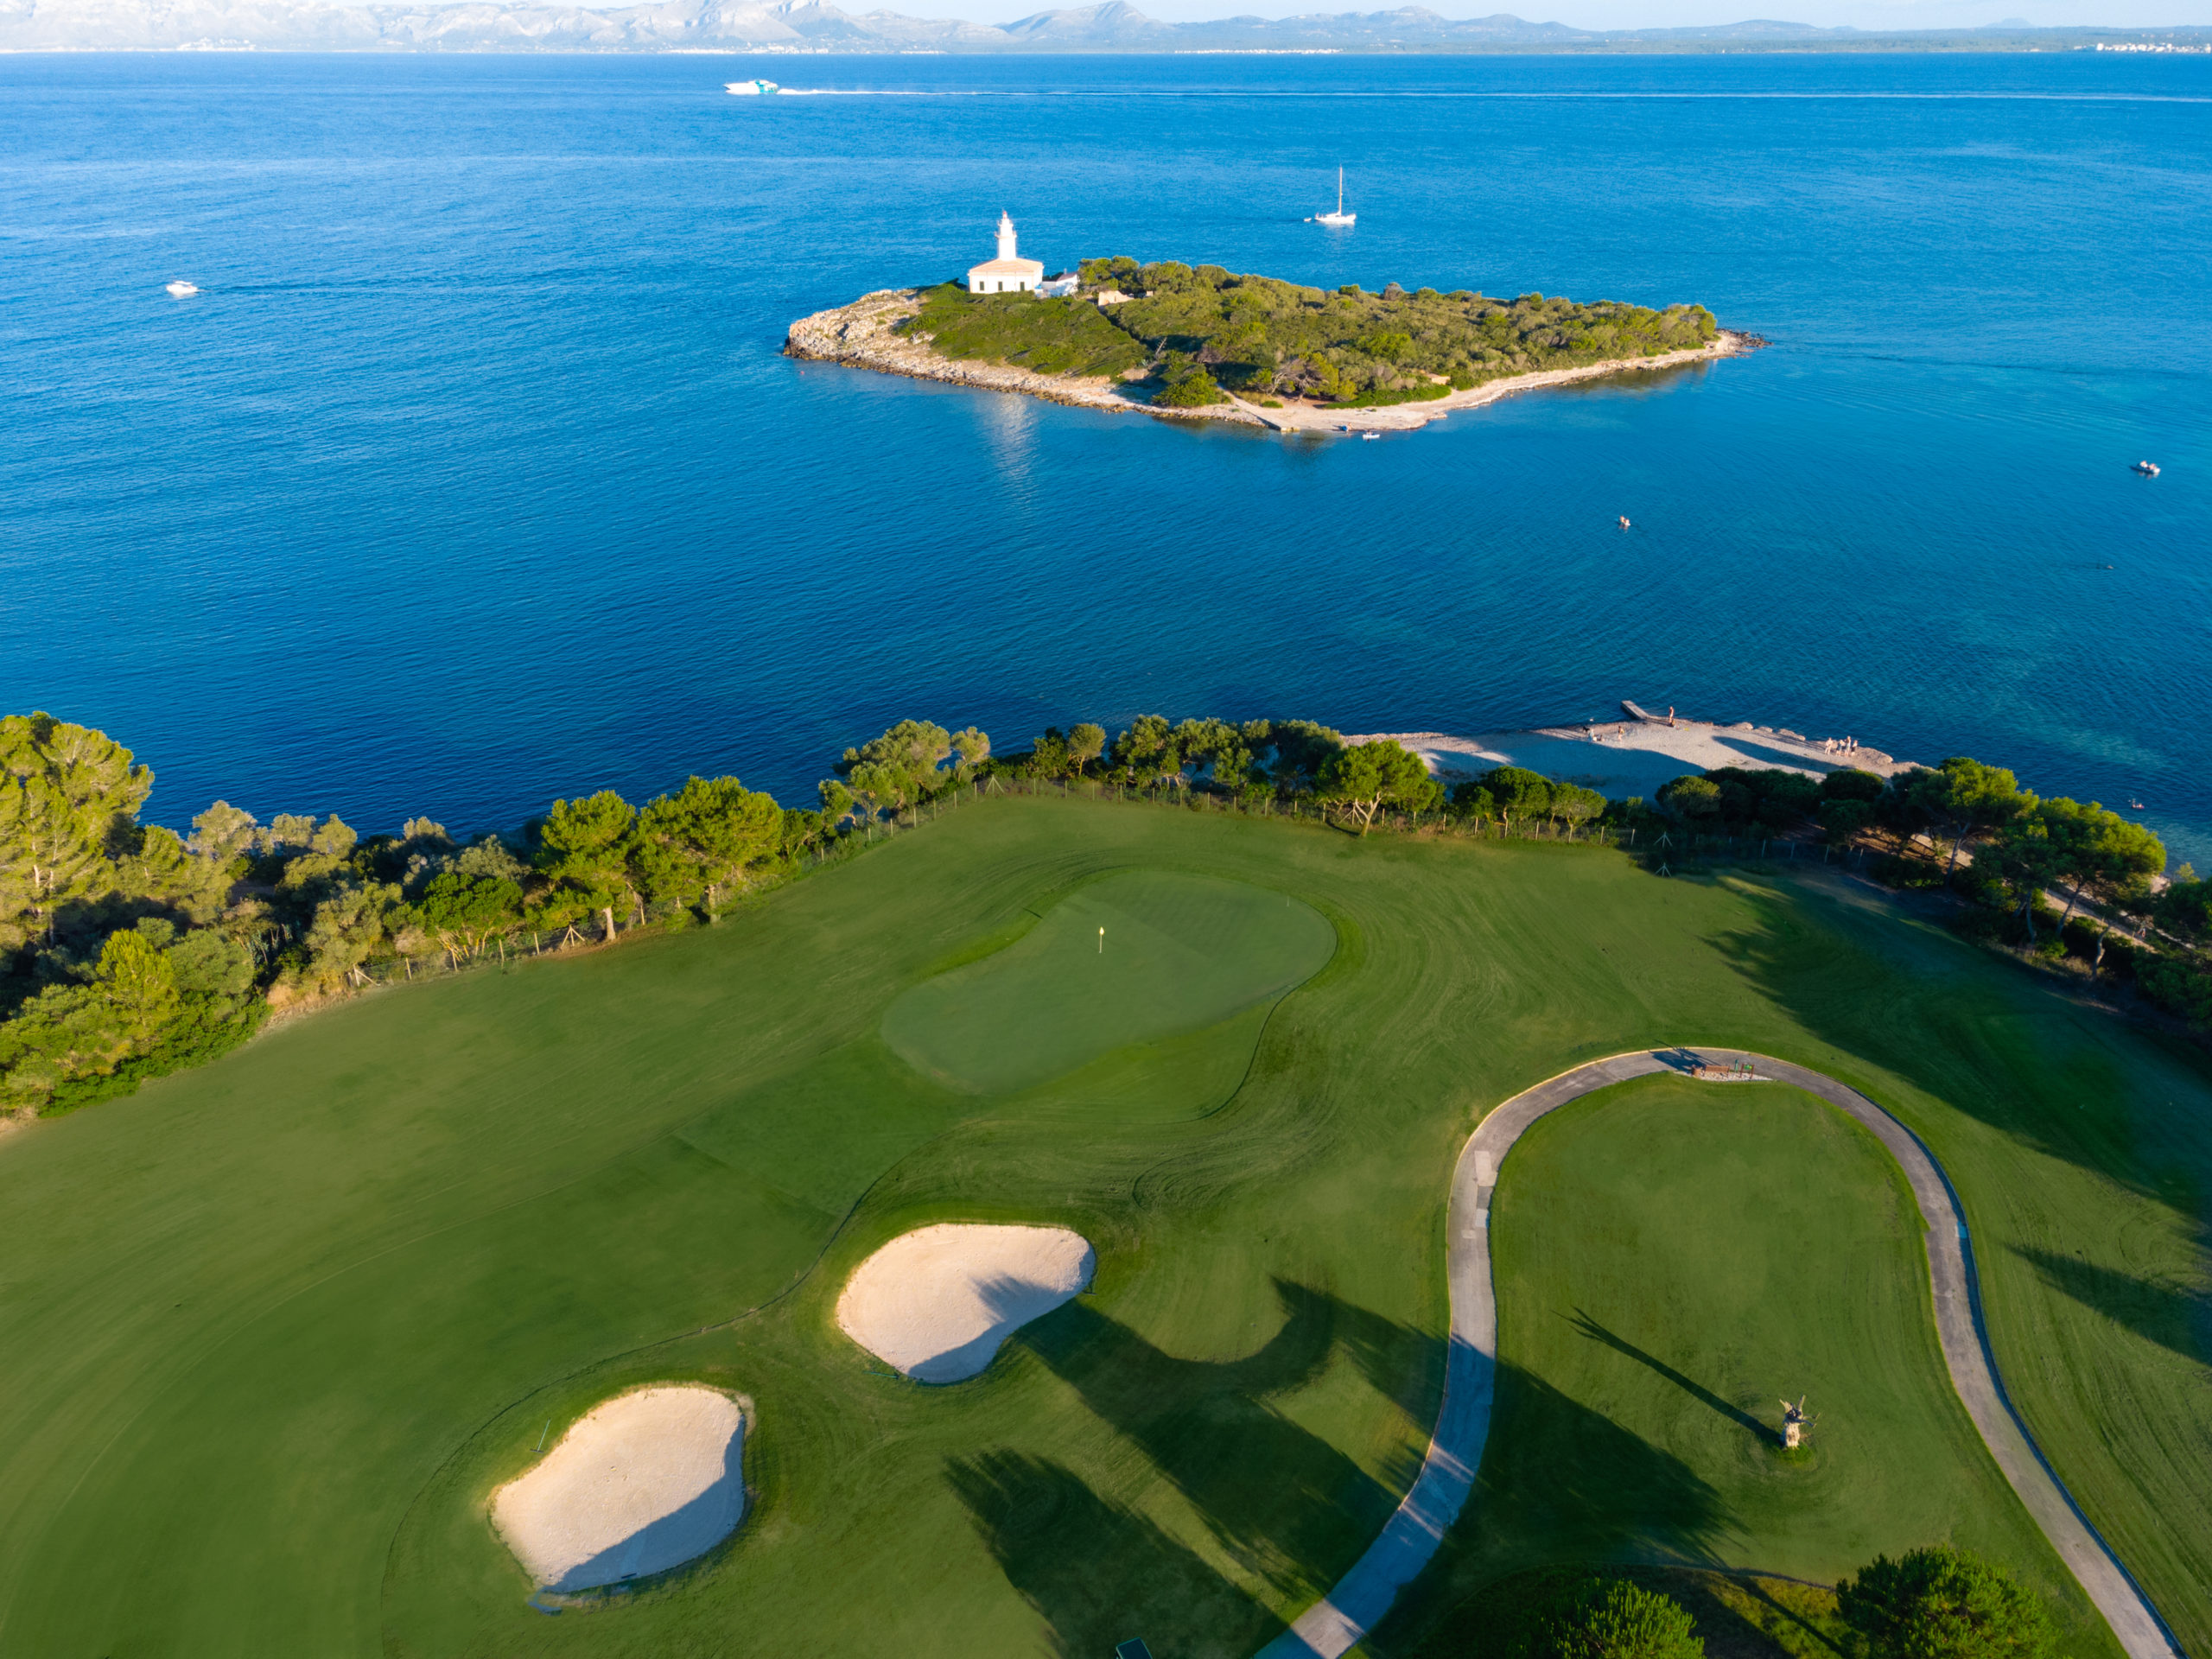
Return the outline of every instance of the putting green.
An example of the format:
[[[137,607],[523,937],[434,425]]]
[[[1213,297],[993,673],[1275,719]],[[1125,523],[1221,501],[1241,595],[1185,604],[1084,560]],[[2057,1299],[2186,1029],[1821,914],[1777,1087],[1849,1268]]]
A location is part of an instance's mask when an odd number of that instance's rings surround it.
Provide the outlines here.
[[[1319,913],[1298,899],[1246,883],[1157,869],[1124,871],[1084,887],[1053,905],[1023,937],[993,955],[923,982],[893,1001],[881,1023],[885,1042],[918,1071],[947,1086],[973,1094],[1007,1094],[1062,1075],[1115,1050],[1204,1028],[1286,990],[1319,971],[1334,950],[1335,931]]]

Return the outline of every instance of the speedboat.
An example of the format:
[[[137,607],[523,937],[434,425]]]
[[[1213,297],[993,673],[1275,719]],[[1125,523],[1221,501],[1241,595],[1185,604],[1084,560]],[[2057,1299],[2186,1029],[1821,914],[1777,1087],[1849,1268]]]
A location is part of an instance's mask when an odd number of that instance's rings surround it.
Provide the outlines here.
[[[1334,212],[1326,212],[1312,217],[1308,221],[1334,227],[1351,227],[1355,224],[1357,215],[1344,212],[1343,169],[1340,166],[1339,170],[1338,203]]]
[[[2154,478],[2159,475],[2160,469],[2157,464],[2145,460],[2133,464],[2132,470],[2142,475]]]
[[[1371,442],[1379,440],[1381,435],[1374,431],[1367,431],[1361,434],[1363,441]]]
[[[196,285],[186,281],[179,280],[166,283],[166,292],[174,297],[182,298],[197,295],[200,291]]]
[[[764,79],[726,83],[725,90],[728,94],[761,96],[776,94],[781,90],[777,83]]]

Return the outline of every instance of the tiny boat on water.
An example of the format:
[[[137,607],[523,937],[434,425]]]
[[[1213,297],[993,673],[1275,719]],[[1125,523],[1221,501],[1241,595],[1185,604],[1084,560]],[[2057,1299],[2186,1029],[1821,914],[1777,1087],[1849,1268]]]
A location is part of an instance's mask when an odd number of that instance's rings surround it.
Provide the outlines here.
[[[1344,212],[1344,171],[1339,168],[1338,201],[1336,210],[1313,216],[1308,221],[1334,227],[1351,227],[1356,222],[1357,214]]]
[[[2129,810],[2141,811],[2145,810],[2144,804],[2139,800],[2131,798],[2128,803]]]
[[[2160,474],[2160,467],[2156,464],[2145,459],[2133,464],[2132,470],[2144,476],[2155,478]]]
[[[1379,440],[1381,435],[1374,431],[1367,431],[1361,434],[1363,441],[1371,442]]]
[[[776,95],[780,90],[779,84],[766,79],[748,80],[726,83],[726,92],[732,95],[752,96]]]
[[[174,297],[181,298],[197,295],[200,291],[196,285],[187,281],[178,280],[166,283],[165,291]]]

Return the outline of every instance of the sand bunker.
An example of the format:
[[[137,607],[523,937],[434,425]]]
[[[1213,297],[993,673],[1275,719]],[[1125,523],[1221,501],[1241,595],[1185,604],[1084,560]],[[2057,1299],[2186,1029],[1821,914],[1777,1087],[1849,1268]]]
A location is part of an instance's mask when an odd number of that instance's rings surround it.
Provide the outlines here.
[[[1010,1333],[1069,1300],[1089,1285],[1095,1266],[1095,1253],[1082,1236],[1064,1228],[945,1223],[925,1227],[896,1238],[868,1258],[850,1278],[836,1306],[837,1324],[854,1340],[910,1377],[931,1384],[956,1382],[982,1372]]]
[[[743,1413],[738,1401],[712,1388],[671,1385],[645,1389],[607,1401],[575,1424],[534,1468],[498,1491],[492,1503],[493,1519],[505,1542],[540,1585],[558,1591],[576,1591],[663,1572],[702,1554],[734,1530],[743,1515]]]

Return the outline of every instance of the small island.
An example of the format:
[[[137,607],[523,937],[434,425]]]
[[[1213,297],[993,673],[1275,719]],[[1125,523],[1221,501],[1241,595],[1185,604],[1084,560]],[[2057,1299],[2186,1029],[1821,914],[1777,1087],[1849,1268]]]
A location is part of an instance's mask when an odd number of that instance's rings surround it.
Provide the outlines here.
[[[1075,271],[1007,291],[981,291],[975,276],[931,287],[882,290],[794,322],[784,349],[791,356],[1033,395],[1067,404],[1295,429],[1401,429],[1524,389],[1618,372],[1667,367],[1744,353],[1764,342],[1720,327],[1703,305],[1677,304],[1661,310],[1614,301],[1585,304],[1534,293],[1507,300],[1466,290],[1339,288],[1331,291],[1209,265],[1118,258],[1085,259]],[[1001,249],[1011,246],[1011,225],[1002,226]]]

